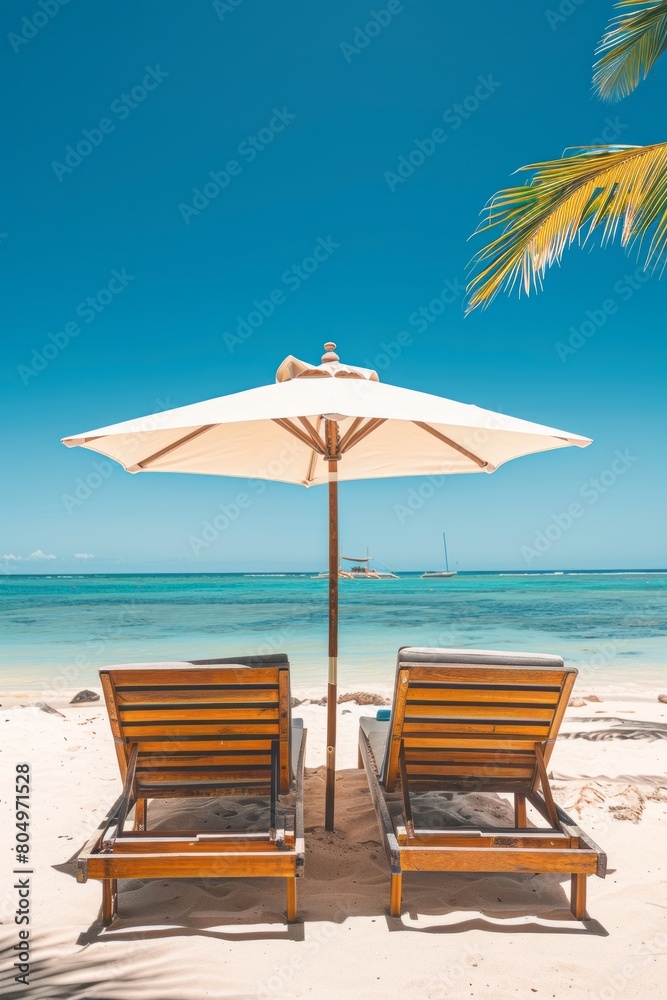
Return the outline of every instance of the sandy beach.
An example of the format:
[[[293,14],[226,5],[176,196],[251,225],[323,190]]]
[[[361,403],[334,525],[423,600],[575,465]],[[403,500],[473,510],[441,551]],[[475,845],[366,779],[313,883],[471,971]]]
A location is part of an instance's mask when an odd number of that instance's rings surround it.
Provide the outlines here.
[[[299,923],[285,925],[283,880],[121,881],[118,918],[108,930],[100,925],[100,883],[76,884],[74,857],[122,789],[103,701],[70,706],[66,696],[50,701],[59,715],[28,706],[34,696],[2,697],[2,808],[6,808],[17,762],[29,762],[33,773],[31,846],[33,870],[31,982],[28,989],[13,982],[16,895],[10,865],[13,825],[3,824],[2,948],[7,964],[3,973],[4,995],[42,1000],[189,1000],[196,997],[389,997],[404,989],[422,997],[640,997],[660,994],[664,985],[658,960],[667,950],[664,895],[667,810],[667,706],[650,694],[608,697],[569,708],[551,764],[555,797],[609,854],[607,879],[589,878],[588,920],[579,923],[569,913],[569,881],[553,875],[413,875],[405,877],[403,917],[387,917],[389,877],[364,772],[356,769],[358,718],[376,711],[352,702],[340,705],[336,832],[326,833],[323,827],[325,708],[307,703],[293,709],[308,729],[306,804],[306,875],[299,883]],[[485,821],[505,821],[510,807],[500,795],[476,794],[447,807]],[[258,813],[257,801],[223,801],[222,816]],[[167,825],[177,814],[174,802],[156,804],[152,821]],[[199,800],[196,813],[221,811],[220,800]]]

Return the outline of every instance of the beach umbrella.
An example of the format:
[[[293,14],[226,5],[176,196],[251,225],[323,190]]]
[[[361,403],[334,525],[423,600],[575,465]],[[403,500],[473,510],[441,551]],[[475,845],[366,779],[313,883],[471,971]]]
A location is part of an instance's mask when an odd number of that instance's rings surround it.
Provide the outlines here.
[[[328,682],[325,826],[331,831],[334,821],[338,635],[338,480],[492,472],[510,459],[569,446],[587,447],[590,439],[467,404],[381,382],[375,371],[341,363],[332,343],[326,343],[321,365],[312,365],[289,356],[279,366],[274,383],[67,437],[62,442],[69,447],[81,446],[116,460],[129,472],[181,472],[271,480],[307,486],[328,485],[329,508],[329,591]]]

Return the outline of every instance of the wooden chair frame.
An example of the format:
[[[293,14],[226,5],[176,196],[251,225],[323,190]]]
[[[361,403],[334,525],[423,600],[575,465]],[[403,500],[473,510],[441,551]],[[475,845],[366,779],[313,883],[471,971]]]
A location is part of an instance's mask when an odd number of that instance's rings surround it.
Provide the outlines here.
[[[488,663],[424,662],[409,663],[410,650],[406,649],[399,660],[391,722],[381,723],[371,719],[360,719],[359,765],[364,767],[391,871],[389,914],[400,917],[403,873],[413,871],[522,872],[532,873],[559,872],[571,874],[571,911],[578,920],[586,917],[586,879],[589,874],[606,875],[606,855],[554,801],[546,768],[577,672],[554,657],[555,665],[547,668],[501,664]],[[435,831],[415,828],[411,792],[434,789],[461,792],[479,790],[510,791],[514,799],[514,828],[454,828]],[[522,719],[518,708],[506,710],[519,721],[503,725],[503,709],[494,710],[502,719],[490,721],[487,705],[497,691],[515,691],[515,705],[520,697],[539,698],[540,669],[553,694],[550,711],[526,707],[527,722]],[[415,678],[422,684],[430,683],[427,709],[433,721],[406,731],[406,705],[425,703],[409,700]],[[526,763],[519,769],[506,768],[502,754],[514,745],[513,734],[495,732],[523,726],[527,733],[520,730],[519,752],[534,770],[528,780]],[[405,746],[410,743],[409,753],[437,755],[439,763],[429,769],[440,774],[409,776]],[[461,771],[464,765],[450,763],[464,759],[466,754],[476,761],[480,777],[448,776],[446,772]],[[536,828],[527,822],[526,803],[530,802],[549,825],[545,828]],[[531,739],[530,714],[544,718],[542,739]],[[402,811],[393,803],[393,819],[386,796],[400,784]],[[461,707],[453,701],[458,685],[464,694],[458,695],[470,717],[459,723]],[[382,730],[386,733],[384,767],[376,758]],[[439,684],[445,701],[437,702]],[[449,651],[433,650],[434,658]],[[470,745],[481,748],[471,755]],[[474,704],[465,698],[480,699]]]
[[[84,883],[90,878],[103,881],[102,923],[107,927],[117,913],[118,878],[168,878],[278,877],[287,879],[287,922],[297,920],[296,881],[304,872],[303,787],[306,731],[292,723],[287,657],[273,656],[155,666],[143,665],[109,668],[100,672],[124,784],[123,792],[77,858],[77,881]],[[151,831],[148,827],[148,798],[266,794],[269,801],[269,830],[208,834],[189,831]],[[155,721],[137,722],[123,709],[121,692],[132,684],[151,707],[133,705]],[[258,681],[276,693],[276,710],[253,707],[243,683],[252,693]],[[234,693],[226,695],[232,707],[211,705],[192,709],[198,698],[224,697],[231,687]],[[268,754],[256,749],[228,751],[230,764],[218,763],[222,744],[242,747],[267,746]],[[198,735],[182,737],[174,713],[185,716]],[[255,760],[267,761],[259,780],[257,766],[238,763],[249,759],[248,753],[256,754]],[[168,725],[178,734],[170,739],[154,735],[151,730]],[[170,703],[170,676],[180,691],[175,703]],[[259,732],[257,740],[246,734],[252,723]],[[154,758],[156,748],[164,743],[168,752]],[[134,808],[133,829],[126,830],[127,818]],[[145,725],[150,734],[142,741],[139,725]],[[245,698],[243,709],[236,708],[235,697]],[[159,771],[163,760],[172,766],[172,771]],[[265,725],[262,712],[277,720]],[[199,763],[206,759],[213,770],[204,770]],[[178,785],[168,782],[173,774],[178,774]],[[150,692],[154,692],[157,705],[150,704]],[[185,689],[185,682],[192,682],[192,692]],[[148,779],[139,772],[143,763]],[[215,739],[222,732],[226,740]]]

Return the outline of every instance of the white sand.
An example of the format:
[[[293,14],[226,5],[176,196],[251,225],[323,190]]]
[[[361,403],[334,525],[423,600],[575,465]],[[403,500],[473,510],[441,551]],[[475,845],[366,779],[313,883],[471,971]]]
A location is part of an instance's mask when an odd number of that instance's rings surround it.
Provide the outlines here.
[[[404,879],[404,914],[399,920],[387,917],[389,877],[364,774],[356,769],[357,719],[376,710],[350,704],[340,706],[336,833],[323,831],[323,761],[325,708],[306,704],[294,710],[308,728],[306,803],[306,877],[299,881],[299,924],[284,924],[284,881],[250,880],[120,882],[120,918],[106,931],[99,926],[100,883],[76,884],[71,861],[119,793],[121,784],[103,703],[62,708],[65,718],[18,706],[0,708],[2,824],[0,906],[0,940],[5,956],[18,939],[14,922],[12,793],[16,763],[27,760],[32,766],[33,949],[31,987],[18,987],[2,966],[5,997],[104,1000],[184,1000],[217,997],[394,997],[402,990],[417,998],[627,998],[665,995],[667,936],[665,881],[665,836],[667,832],[667,740],[652,738],[651,723],[667,724],[667,706],[650,697],[606,701],[568,710],[563,733],[600,734],[614,730],[614,739],[560,739],[552,759],[556,798],[609,854],[607,879],[588,878],[590,919],[582,924],[569,915],[569,877],[407,874]],[[498,796],[476,795],[470,804],[479,815],[501,815],[506,807]],[[196,810],[215,805],[205,799]]]

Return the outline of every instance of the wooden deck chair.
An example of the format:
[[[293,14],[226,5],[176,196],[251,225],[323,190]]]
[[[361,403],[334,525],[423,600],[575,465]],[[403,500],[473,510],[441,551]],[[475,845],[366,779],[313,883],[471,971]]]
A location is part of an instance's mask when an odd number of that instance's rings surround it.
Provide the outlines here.
[[[547,774],[547,767],[577,672],[555,656],[468,650],[409,648],[399,650],[391,720],[360,719],[359,765],[365,768],[391,871],[390,915],[400,916],[403,872],[415,871],[563,873],[571,874],[571,908],[576,919],[586,917],[586,879],[589,874],[606,875],[606,856],[554,801]],[[413,816],[411,794],[423,790],[511,793],[514,801],[514,828],[477,828],[450,825],[437,830],[421,829]],[[527,800],[549,824],[546,829],[527,824]],[[400,784],[401,795],[392,794]]]
[[[304,873],[303,788],[305,732],[299,719],[292,724],[288,657],[275,655],[173,663],[120,665],[101,669],[100,676],[125,790],[78,858],[77,880],[100,879],[103,884],[102,922],[107,926],[117,913],[117,879],[267,877],[287,879],[287,921],[296,920],[296,878]],[[269,819],[265,832],[208,833],[150,831],[147,803],[150,799],[240,795],[267,796]],[[134,807],[133,829],[127,829],[127,816]]]

